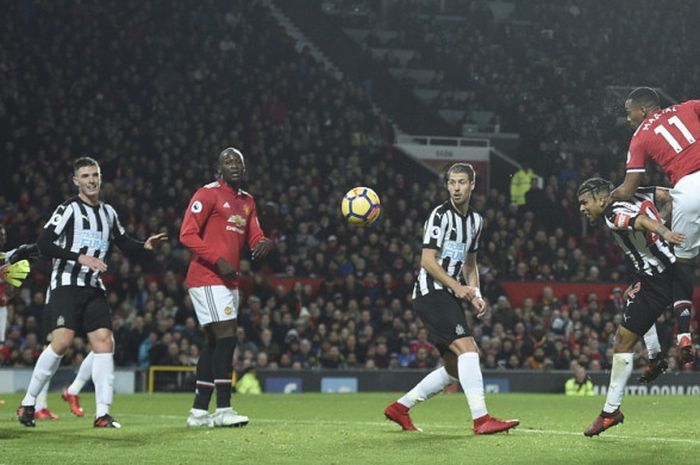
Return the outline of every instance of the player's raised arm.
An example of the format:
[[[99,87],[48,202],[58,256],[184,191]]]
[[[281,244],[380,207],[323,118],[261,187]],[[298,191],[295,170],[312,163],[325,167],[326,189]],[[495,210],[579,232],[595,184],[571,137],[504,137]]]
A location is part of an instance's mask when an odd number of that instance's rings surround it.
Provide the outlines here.
[[[641,214],[637,216],[633,226],[635,230],[646,231],[657,234],[660,236],[670,244],[677,245],[682,244],[685,239],[685,235],[681,233],[671,231],[663,224],[645,215]]]
[[[630,200],[640,185],[642,180],[643,172],[632,171],[628,171],[622,184],[613,190],[610,196],[610,202],[619,201],[626,201]]]

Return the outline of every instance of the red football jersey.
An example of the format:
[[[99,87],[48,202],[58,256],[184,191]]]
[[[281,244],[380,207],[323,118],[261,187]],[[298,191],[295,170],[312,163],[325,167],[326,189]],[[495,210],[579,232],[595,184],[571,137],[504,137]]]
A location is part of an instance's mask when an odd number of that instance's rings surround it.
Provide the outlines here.
[[[234,189],[223,182],[215,181],[197,190],[193,196],[184,216],[180,232],[180,241],[194,253],[188,272],[186,280],[189,287],[198,287],[208,285],[224,285],[230,288],[238,287],[235,280],[224,280],[218,273],[215,263],[219,258],[223,258],[231,264],[235,270],[239,270],[241,251],[246,241],[251,249],[261,240],[266,238],[259,224],[253,197],[245,191]]]
[[[631,140],[628,153],[626,166],[627,172],[644,172],[648,161],[653,160],[661,167],[674,186],[682,177],[700,170],[700,144],[695,142],[700,139],[700,100],[692,100],[676,105],[670,106],[651,115],[637,128]]]

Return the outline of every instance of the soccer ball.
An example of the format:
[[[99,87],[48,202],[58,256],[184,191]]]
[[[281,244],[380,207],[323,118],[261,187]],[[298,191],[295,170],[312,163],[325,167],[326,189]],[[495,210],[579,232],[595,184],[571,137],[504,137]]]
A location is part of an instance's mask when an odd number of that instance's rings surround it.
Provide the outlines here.
[[[363,226],[371,224],[378,219],[381,213],[381,207],[379,198],[375,191],[367,187],[355,187],[347,192],[344,196],[341,202],[341,211],[344,218],[352,225],[359,226]]]

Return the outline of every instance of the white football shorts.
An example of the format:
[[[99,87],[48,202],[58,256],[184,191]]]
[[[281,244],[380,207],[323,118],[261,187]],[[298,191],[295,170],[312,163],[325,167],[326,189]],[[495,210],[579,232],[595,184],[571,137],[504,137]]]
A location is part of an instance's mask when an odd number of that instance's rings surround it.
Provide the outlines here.
[[[190,296],[195,310],[198,322],[202,326],[212,323],[236,319],[239,305],[239,294],[238,289],[231,289],[221,285],[195,287],[188,290]]]
[[[670,192],[673,200],[672,226],[671,229],[675,232],[680,232],[686,235],[686,239],[681,246],[674,246],[675,255],[680,258],[689,259],[693,258],[698,255],[700,248],[700,171],[682,177]]]

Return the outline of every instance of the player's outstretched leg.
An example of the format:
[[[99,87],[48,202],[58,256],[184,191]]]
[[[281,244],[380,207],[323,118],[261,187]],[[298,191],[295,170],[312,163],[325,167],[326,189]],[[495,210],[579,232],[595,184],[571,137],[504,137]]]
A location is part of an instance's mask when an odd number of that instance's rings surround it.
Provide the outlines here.
[[[611,427],[623,422],[624,416],[619,408],[621,404],[628,378],[631,374],[633,366],[633,353],[629,352],[627,353],[615,353],[613,359],[613,366],[611,372],[611,377],[605,404],[601,413],[584,432],[585,436],[590,437],[598,435]]]
[[[405,431],[423,431],[414,425],[409,414],[409,410],[414,407],[417,403],[422,402],[440,392],[447,386],[457,380],[449,376],[444,366],[440,367],[428,374],[413,388],[397,401],[386,407],[384,414],[386,418],[398,424]]]
[[[71,412],[78,417],[84,417],[84,411],[80,404],[79,394],[84,386],[91,377],[94,358],[94,352],[90,351],[81,364],[75,379],[62,393],[62,399],[68,403]]]
[[[695,272],[693,263],[679,258],[675,265],[675,279],[673,283],[674,309],[674,314],[678,328],[677,343],[680,354],[680,362],[683,367],[691,365],[694,361],[694,351],[690,329],[690,324],[692,313],[692,301],[694,274]]]
[[[39,395],[45,384],[48,383],[60,364],[62,356],[55,353],[50,344],[42,352],[35,366],[26,394],[17,410],[19,423],[29,427],[35,427],[35,419],[34,419],[36,399]]]
[[[470,409],[473,422],[473,432],[478,435],[505,432],[519,425],[519,419],[503,420],[490,416],[486,407],[483,380],[476,344],[472,337],[456,339],[450,345],[450,349],[461,353],[457,358],[457,365],[460,384],[465,394]]]

